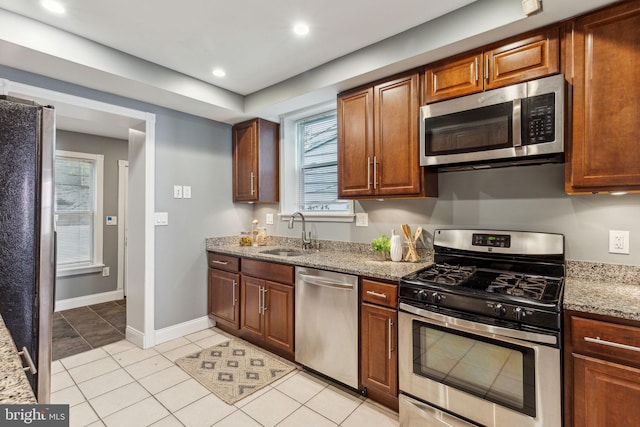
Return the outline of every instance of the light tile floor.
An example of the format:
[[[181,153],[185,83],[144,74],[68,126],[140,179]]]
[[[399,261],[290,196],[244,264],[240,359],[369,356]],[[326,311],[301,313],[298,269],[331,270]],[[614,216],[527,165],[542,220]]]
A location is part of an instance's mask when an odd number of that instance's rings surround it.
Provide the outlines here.
[[[55,361],[52,366],[52,403],[70,404],[70,426],[136,427],[141,426],[168,427],[178,426],[195,427],[337,427],[399,427],[398,414],[302,370],[297,370],[230,406],[214,395],[174,364],[176,359],[229,339],[213,328],[161,344],[151,349],[143,350],[128,341],[121,341]]]

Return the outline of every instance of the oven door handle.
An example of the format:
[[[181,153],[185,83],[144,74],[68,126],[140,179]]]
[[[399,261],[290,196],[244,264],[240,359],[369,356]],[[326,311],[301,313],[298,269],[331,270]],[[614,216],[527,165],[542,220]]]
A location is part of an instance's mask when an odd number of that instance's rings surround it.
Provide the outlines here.
[[[558,344],[558,338],[554,335],[549,335],[512,329],[484,324],[432,312],[409,305],[405,303],[401,303],[399,307],[403,311],[445,324],[450,328],[472,333],[477,332],[492,334],[498,336],[524,340],[537,343],[556,345]]]

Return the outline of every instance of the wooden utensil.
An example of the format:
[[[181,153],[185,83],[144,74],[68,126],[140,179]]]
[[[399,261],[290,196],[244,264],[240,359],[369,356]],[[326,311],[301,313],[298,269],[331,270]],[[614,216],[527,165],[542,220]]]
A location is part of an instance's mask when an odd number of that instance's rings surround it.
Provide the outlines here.
[[[414,237],[411,232],[411,230],[408,224],[403,224],[401,227],[408,246],[408,250],[406,255],[404,259],[405,261],[414,262],[418,262],[419,258],[416,248],[416,243],[415,245]],[[420,226],[416,233],[416,237],[419,237],[418,232],[419,231],[421,236],[422,230]]]

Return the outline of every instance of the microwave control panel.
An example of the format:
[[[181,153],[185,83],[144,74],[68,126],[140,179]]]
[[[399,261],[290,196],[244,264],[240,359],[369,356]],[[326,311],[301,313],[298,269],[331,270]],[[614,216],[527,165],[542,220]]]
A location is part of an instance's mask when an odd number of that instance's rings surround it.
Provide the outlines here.
[[[522,141],[523,145],[530,145],[555,141],[555,93],[550,93],[527,98],[522,100]]]

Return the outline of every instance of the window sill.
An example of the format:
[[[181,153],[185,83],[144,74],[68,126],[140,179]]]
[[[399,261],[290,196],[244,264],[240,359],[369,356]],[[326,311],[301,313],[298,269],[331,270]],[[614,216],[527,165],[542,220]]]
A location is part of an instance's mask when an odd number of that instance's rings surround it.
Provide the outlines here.
[[[306,221],[309,222],[340,222],[344,223],[353,222],[356,214],[350,213],[327,213],[313,212],[305,213],[307,212],[302,212]],[[278,215],[282,221],[289,221],[291,217],[292,213],[282,213]]]
[[[56,277],[65,277],[78,275],[98,273],[102,271],[104,264],[93,264],[88,266],[59,269],[56,272]]]

